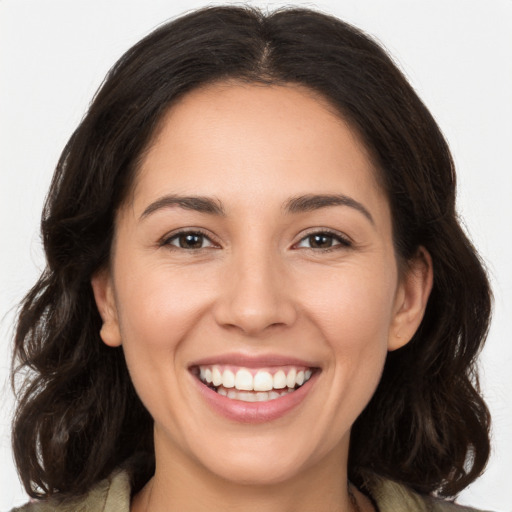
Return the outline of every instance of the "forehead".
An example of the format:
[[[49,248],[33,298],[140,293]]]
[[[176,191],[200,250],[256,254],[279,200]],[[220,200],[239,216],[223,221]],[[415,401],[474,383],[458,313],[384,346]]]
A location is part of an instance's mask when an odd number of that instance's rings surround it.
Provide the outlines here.
[[[374,167],[366,149],[355,132],[326,100],[307,88],[295,85],[281,86],[226,82],[206,86],[190,92],[168,110],[163,118],[141,163],[134,187],[134,199],[151,200],[155,194],[171,193],[193,193],[199,195],[215,195],[242,201],[257,201],[269,196],[282,197],[310,193],[351,192],[361,196],[382,196],[383,192],[378,184]],[[328,190],[337,187],[351,190]]]

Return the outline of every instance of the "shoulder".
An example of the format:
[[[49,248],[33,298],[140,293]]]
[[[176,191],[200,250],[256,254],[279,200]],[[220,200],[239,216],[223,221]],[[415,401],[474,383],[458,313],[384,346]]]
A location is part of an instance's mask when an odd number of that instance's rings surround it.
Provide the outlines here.
[[[470,507],[459,505],[450,501],[439,499],[429,496],[421,495],[413,491],[405,485],[373,475],[367,478],[366,487],[368,491],[376,503],[380,512],[485,512]]]
[[[63,500],[51,499],[43,501],[30,502],[21,507],[12,509],[11,512],[129,512],[131,490],[129,474],[125,471],[116,471],[111,476],[97,484],[83,497],[69,500]]]

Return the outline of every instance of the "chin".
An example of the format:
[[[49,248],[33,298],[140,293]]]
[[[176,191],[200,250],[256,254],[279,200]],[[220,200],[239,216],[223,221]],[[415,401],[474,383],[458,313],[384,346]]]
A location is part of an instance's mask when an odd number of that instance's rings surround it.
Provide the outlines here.
[[[224,446],[220,443],[211,450],[201,450],[200,462],[207,471],[227,481],[241,485],[268,486],[292,480],[308,467],[314,465],[313,457],[304,452],[304,444],[295,443],[291,444],[282,439],[266,443],[261,439],[259,443],[247,438],[246,442]],[[311,447],[310,451],[316,461],[319,450]]]
[[[216,465],[208,469],[222,479],[238,485],[259,486],[270,486],[294,479],[298,473],[298,465],[294,464],[283,464],[283,461],[275,460],[262,460],[242,459],[238,456],[233,460],[226,461],[225,464]]]

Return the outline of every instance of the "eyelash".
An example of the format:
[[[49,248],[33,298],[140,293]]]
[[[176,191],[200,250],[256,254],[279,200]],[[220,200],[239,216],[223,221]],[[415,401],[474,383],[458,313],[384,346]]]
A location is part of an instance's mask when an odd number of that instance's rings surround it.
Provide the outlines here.
[[[298,243],[293,245],[296,247],[305,240],[314,236],[324,236],[332,239],[338,243],[327,248],[319,248],[305,247],[305,249],[316,252],[322,252],[324,253],[336,250],[351,248],[353,244],[351,240],[337,232],[332,231],[328,229],[322,229],[320,230],[311,231],[301,238]],[[171,243],[183,236],[197,236],[202,237],[210,242],[212,246],[217,245],[208,234],[199,229],[193,229],[191,230],[183,230],[175,233],[170,236],[166,236],[160,241],[159,246],[171,248],[174,250],[180,250],[199,252],[210,248],[209,247],[191,248],[179,247]]]
[[[175,233],[170,236],[166,236],[160,241],[159,245],[167,247],[173,250],[178,250],[193,251],[197,252],[210,248],[208,247],[203,247],[195,249],[180,247],[172,244],[171,242],[175,240],[179,240],[180,237],[189,235],[190,236],[199,236],[204,238],[202,239],[207,239],[213,245],[211,246],[217,245],[211,238],[208,234],[199,229],[192,229],[190,230],[185,230],[179,231]]]
[[[347,249],[353,247],[352,241],[345,236],[337,232],[327,229],[321,229],[312,231],[303,236],[300,241],[293,246],[297,246],[305,240],[314,236],[325,236],[334,240],[338,242],[338,243],[327,248],[316,248],[306,247],[306,249],[316,252],[322,252],[324,253],[342,249]]]

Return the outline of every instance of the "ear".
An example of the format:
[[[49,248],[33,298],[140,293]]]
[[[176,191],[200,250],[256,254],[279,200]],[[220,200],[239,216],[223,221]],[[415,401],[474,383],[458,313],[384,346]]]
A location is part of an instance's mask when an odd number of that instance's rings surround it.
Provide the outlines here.
[[[105,344],[112,347],[117,347],[121,345],[122,341],[119,327],[118,316],[111,274],[108,269],[102,269],[94,274],[91,280],[92,287],[97,307],[103,322],[100,332],[100,336]]]
[[[432,258],[428,252],[424,247],[420,247],[414,257],[406,263],[406,268],[404,274],[401,279],[396,293],[394,315],[389,334],[388,345],[388,350],[392,351],[402,347],[410,341],[420,325],[424,315],[433,282],[433,269]]]

